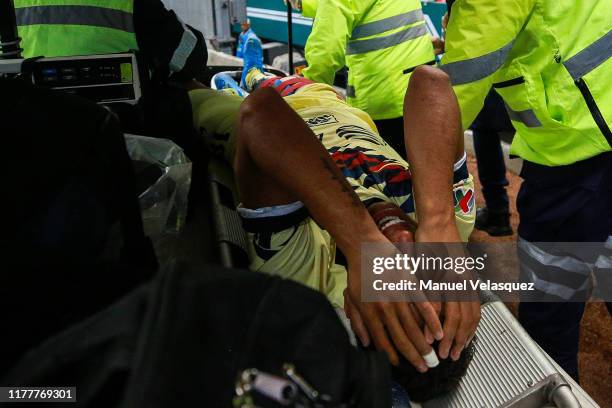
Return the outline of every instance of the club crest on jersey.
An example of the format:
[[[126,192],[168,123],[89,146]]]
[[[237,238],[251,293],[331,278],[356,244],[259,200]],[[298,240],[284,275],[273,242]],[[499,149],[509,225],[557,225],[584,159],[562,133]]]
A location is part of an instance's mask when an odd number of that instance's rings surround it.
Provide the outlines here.
[[[460,187],[454,191],[455,207],[459,207],[464,214],[469,214],[473,210],[475,202],[475,197],[473,188],[464,188]]]
[[[312,128],[318,126],[331,123],[338,123],[338,121],[333,114],[325,114],[316,117],[307,119],[305,120],[308,126]]]

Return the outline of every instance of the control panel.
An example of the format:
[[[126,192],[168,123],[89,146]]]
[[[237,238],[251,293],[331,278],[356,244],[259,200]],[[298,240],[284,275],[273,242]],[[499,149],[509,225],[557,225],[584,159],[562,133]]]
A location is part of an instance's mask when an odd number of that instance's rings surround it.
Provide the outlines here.
[[[134,103],[141,97],[141,90],[137,62],[134,54],[108,54],[100,55],[48,58],[38,59],[31,67],[31,73],[35,84],[61,90],[101,103],[121,102]]]

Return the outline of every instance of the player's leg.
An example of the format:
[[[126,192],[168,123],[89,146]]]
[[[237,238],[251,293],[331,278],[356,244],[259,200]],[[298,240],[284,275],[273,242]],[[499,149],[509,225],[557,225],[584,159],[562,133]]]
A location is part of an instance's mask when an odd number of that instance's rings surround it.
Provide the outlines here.
[[[298,197],[294,195],[277,180],[290,176],[290,171],[277,175],[271,174],[267,166],[262,166],[262,161],[269,161],[286,162],[287,156],[283,154],[282,147],[276,142],[284,138],[284,133],[294,125],[295,115],[288,106],[282,106],[278,98],[274,98],[273,95],[255,94],[247,99],[241,109],[237,122],[237,135],[236,154],[233,165],[239,191],[242,203],[245,207],[253,209],[273,206],[284,205],[299,201]],[[294,116],[274,118],[273,115],[278,114],[288,109]],[[266,156],[265,152],[270,152]],[[265,149],[261,148],[265,145]]]
[[[291,95],[304,86],[314,83],[302,76],[294,75],[286,77],[281,77],[265,72],[263,65],[263,53],[260,42],[252,41],[247,41],[245,48],[245,55],[241,83],[241,87],[250,92],[260,88],[270,87],[275,89],[283,97]]]

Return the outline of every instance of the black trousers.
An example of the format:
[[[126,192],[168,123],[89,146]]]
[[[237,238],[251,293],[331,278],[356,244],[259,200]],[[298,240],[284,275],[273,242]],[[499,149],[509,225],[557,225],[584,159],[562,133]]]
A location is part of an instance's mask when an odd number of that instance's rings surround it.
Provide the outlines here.
[[[482,186],[482,191],[487,207],[493,210],[508,211],[509,203],[506,187],[509,183],[506,177],[506,169],[499,136],[500,131],[514,131],[502,100],[496,92],[491,91],[487,97],[483,108],[470,128],[473,130],[473,140],[475,153],[477,161],[478,173]]]
[[[606,261],[609,252],[595,243],[612,242],[612,153],[605,153],[587,160],[566,166],[551,167],[525,162],[521,175],[524,179],[517,200],[517,207],[521,218],[518,233],[526,248],[537,248],[548,242],[575,243],[586,242],[602,251],[583,261],[567,254],[550,254],[539,250],[536,256],[530,257],[528,252],[521,259],[522,271],[530,270],[538,290],[559,300],[551,302],[522,302],[519,307],[519,321],[535,341],[570,375],[578,379],[578,352],[580,325],[585,306],[583,298],[572,299],[569,295],[582,293],[588,289],[589,272],[582,274],[581,270],[591,270],[597,276],[602,296],[610,310],[612,296],[609,277],[612,273]]]
[[[380,135],[387,143],[403,157],[406,158],[406,150],[404,138],[403,117],[380,120],[374,120]]]

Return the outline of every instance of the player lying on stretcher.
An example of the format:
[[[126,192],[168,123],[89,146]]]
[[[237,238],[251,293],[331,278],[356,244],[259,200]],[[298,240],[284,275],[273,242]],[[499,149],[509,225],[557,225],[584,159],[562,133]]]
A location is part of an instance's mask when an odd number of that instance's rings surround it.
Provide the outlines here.
[[[213,150],[222,154],[233,164],[241,202],[238,210],[249,237],[251,269],[293,279],[323,292],[335,306],[344,308],[354,331],[364,346],[372,344],[385,352],[396,367],[404,358],[411,363],[400,366],[405,373],[428,371],[437,388],[424,389],[426,376],[420,376],[414,383],[418,389],[408,390],[414,400],[417,393],[429,398],[428,391],[442,389],[454,382],[464,369],[471,353],[462,352],[473,336],[480,318],[480,302],[447,302],[440,305],[427,302],[361,302],[360,251],[362,242],[459,242],[467,240],[474,223],[473,180],[467,169],[457,102],[446,74],[432,67],[420,67],[413,72],[405,102],[407,162],[383,141],[371,119],[365,112],[348,106],[331,86],[311,82],[301,77],[276,78],[267,76],[259,66],[246,66],[243,81],[251,95],[243,100],[243,92],[231,78],[222,78],[224,90],[217,91],[194,85],[190,92],[195,124]],[[410,223],[418,217],[418,229],[413,234]],[[338,261],[337,248],[343,255],[345,262]]]

